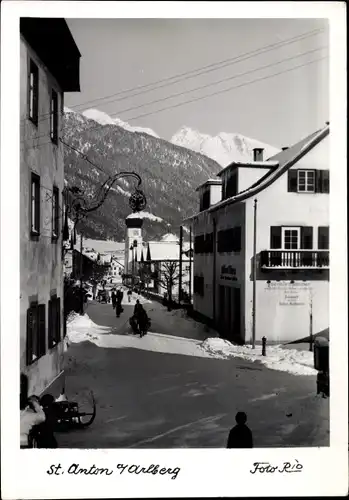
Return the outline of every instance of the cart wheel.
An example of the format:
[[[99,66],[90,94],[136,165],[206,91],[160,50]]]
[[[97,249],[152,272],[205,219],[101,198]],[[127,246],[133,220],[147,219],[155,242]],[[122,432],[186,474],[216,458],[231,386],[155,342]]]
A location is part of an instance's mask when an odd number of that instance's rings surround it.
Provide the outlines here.
[[[78,403],[78,412],[76,417],[77,419],[76,424],[81,427],[86,427],[92,424],[95,419],[96,415],[96,404],[94,396],[92,390],[87,396],[86,393],[84,398],[81,394],[77,401]]]

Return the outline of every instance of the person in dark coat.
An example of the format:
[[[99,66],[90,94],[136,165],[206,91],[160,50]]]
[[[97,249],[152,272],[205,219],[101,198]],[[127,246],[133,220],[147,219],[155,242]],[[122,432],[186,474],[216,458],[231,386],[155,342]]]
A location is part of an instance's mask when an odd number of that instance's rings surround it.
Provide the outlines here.
[[[132,290],[130,288],[127,293],[128,299],[129,304],[131,301],[132,294]]]
[[[134,316],[137,317],[138,317],[138,313],[142,308],[143,310],[143,306],[140,303],[139,298],[138,300],[137,298],[136,303],[134,307]]]
[[[50,394],[46,394],[40,399],[40,403],[44,411],[46,418],[45,422],[42,423],[36,427],[35,431],[38,448],[49,448],[53,449],[58,447],[57,441],[55,437],[54,432],[56,421],[54,408],[55,398]]]
[[[112,305],[113,309],[117,308],[116,307],[117,299],[116,294],[114,288],[111,295]]]
[[[237,425],[234,426],[230,431],[227,444],[227,448],[253,448],[253,443],[252,432],[246,424],[247,420],[247,415],[243,412],[238,412],[235,418]]]
[[[147,314],[145,310],[142,305],[140,305],[140,309],[138,311],[138,317],[137,315],[138,321],[138,326],[140,334],[140,337],[143,337],[147,332],[147,328],[149,323],[149,319]]]

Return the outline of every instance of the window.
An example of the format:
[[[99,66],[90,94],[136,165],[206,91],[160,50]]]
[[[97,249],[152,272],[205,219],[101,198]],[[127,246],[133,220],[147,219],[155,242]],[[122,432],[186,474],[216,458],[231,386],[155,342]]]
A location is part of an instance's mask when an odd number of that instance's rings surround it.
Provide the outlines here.
[[[208,209],[210,206],[210,190],[209,188],[205,188],[205,190],[202,194],[200,207],[200,211],[202,211]]]
[[[315,171],[313,170],[298,170],[297,188],[298,192],[315,192]]]
[[[56,145],[57,144],[58,140],[58,95],[56,91],[52,89],[51,94],[51,100],[50,121],[50,132],[52,143],[53,141]]]
[[[272,226],[270,229],[270,249],[296,250],[301,249],[309,250],[313,249],[313,229],[311,226],[297,227],[290,227]]]
[[[300,245],[300,228],[292,227],[283,227],[282,230],[282,248],[286,250],[294,250],[299,249]]]
[[[36,174],[32,173],[31,180],[31,232],[32,236],[39,235],[40,233],[40,177]]]
[[[328,250],[329,248],[329,226],[324,226],[322,227],[318,227],[318,249],[324,250]]]
[[[241,252],[241,227],[235,227],[229,229],[218,232],[218,253],[231,252]]]
[[[39,78],[38,67],[33,60],[30,60],[29,69],[29,83],[28,87],[29,91],[29,118],[36,126],[38,123],[38,100],[39,82]]]
[[[27,342],[26,349],[27,365],[31,364],[45,354],[46,344],[45,338],[46,334],[45,315],[45,305],[34,303],[33,302],[27,312]]]
[[[53,241],[58,239],[59,231],[59,191],[57,187],[53,187],[52,202],[52,237]]]
[[[329,170],[309,170],[303,169],[299,170],[295,169],[290,169],[288,172],[288,192],[309,193],[329,193]]]
[[[231,172],[227,179],[226,185],[225,198],[229,198],[236,195],[238,190],[237,177],[237,170],[233,170],[235,171]]]
[[[49,302],[48,333],[48,346],[50,350],[52,348],[60,342],[61,336],[60,327],[61,329],[61,315],[60,298],[57,298],[57,296],[52,296]]]

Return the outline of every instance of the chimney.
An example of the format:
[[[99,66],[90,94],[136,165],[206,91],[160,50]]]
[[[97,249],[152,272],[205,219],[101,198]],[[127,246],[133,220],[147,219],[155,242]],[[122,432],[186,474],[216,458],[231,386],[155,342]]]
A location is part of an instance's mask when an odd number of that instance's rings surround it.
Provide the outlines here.
[[[263,153],[264,149],[262,148],[254,148],[253,151],[253,161],[257,162],[258,161],[263,161]]]
[[[282,147],[282,151],[284,151],[288,149],[290,147]]]

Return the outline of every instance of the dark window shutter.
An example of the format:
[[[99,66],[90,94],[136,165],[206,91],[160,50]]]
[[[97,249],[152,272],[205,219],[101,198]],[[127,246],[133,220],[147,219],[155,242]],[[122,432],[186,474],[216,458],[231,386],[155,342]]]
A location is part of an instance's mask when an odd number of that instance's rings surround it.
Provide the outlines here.
[[[56,342],[59,343],[61,339],[61,299],[59,298],[57,298],[56,303],[57,307],[56,308]]]
[[[241,250],[241,227],[236,227],[235,229],[234,227],[235,232],[234,237],[234,251],[236,252],[240,252]]]
[[[297,192],[298,188],[297,190],[297,170],[292,170],[291,168],[288,172],[288,192]]]
[[[322,176],[322,193],[329,193],[329,170],[323,170],[322,173],[321,178]]]
[[[309,250],[313,248],[313,227],[309,226],[307,226],[301,228],[301,248],[304,249],[309,249]]]
[[[53,301],[51,298],[48,303],[48,348],[50,349],[52,348],[54,344],[54,340],[53,313]]]
[[[32,307],[27,310],[27,326],[26,347],[26,361],[27,365],[31,364],[32,360],[33,350],[33,311]]]
[[[315,192],[320,193],[324,192],[323,191],[323,184],[322,180],[323,176],[323,171],[321,170],[316,170],[315,173]]]
[[[328,226],[324,226],[322,227],[318,227],[318,249],[324,250],[328,250],[329,248],[329,228]]]
[[[40,231],[40,182],[38,178],[35,182],[35,228],[36,228],[39,233]]]
[[[281,226],[271,226],[270,231],[270,248],[273,249],[281,249]]]
[[[45,313],[45,305],[41,303],[38,307],[38,357],[39,357],[45,354],[46,346],[46,334]]]

